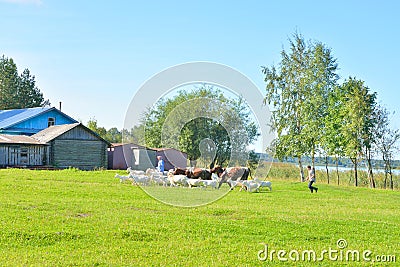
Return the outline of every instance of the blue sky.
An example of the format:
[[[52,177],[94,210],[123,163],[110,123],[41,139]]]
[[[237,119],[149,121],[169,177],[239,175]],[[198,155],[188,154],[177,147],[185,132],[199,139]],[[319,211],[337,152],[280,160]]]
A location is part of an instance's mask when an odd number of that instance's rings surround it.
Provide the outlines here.
[[[261,67],[279,63],[281,50],[288,47],[288,38],[297,30],[307,39],[318,40],[330,47],[339,64],[341,78],[354,76],[365,81],[367,86],[378,93],[378,98],[390,111],[397,111],[392,119],[393,127],[400,128],[400,119],[398,75],[400,58],[400,20],[398,16],[400,5],[398,1],[200,1],[192,3],[188,1],[62,1],[40,0],[0,0],[0,54],[14,59],[20,72],[27,67],[36,77],[37,85],[54,106],[63,101],[63,111],[85,123],[91,118],[96,118],[100,126],[122,128],[126,110],[136,90],[149,78],[164,69],[177,64],[194,61],[210,61],[228,65],[248,76],[263,91],[264,85]]]

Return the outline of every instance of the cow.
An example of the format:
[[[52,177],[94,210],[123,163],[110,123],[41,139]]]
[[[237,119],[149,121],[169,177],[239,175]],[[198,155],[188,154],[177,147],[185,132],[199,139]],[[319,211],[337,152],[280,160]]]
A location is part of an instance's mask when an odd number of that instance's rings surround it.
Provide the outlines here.
[[[216,166],[210,170],[211,173],[215,173],[219,178],[221,175],[225,170],[225,169],[218,165]]]
[[[211,175],[211,171],[207,169],[199,168],[189,168],[188,170],[187,168],[185,175],[189,178],[200,178],[203,180],[212,180]]]
[[[187,169],[180,168],[176,167],[173,172],[174,175],[186,175]]]
[[[224,170],[221,174],[220,170],[216,170],[220,172],[219,178],[220,176],[220,179],[218,189],[222,184],[222,183],[226,182],[230,180],[232,181],[241,180],[247,180],[250,174],[251,177],[251,172],[249,168],[247,167],[231,167],[224,169]]]

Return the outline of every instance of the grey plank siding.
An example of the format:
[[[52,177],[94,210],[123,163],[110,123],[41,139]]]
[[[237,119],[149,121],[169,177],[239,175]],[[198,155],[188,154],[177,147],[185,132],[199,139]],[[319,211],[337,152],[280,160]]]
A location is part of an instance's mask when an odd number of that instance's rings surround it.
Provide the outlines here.
[[[7,154],[6,156],[7,151],[7,147],[3,146],[0,146],[0,166],[5,166],[7,161]]]
[[[46,164],[47,158],[47,147],[42,145],[0,145],[0,166],[38,166]]]
[[[89,132],[82,127],[80,127],[78,126],[65,133],[58,137],[56,138],[59,140],[91,140],[95,141],[99,140],[99,138],[93,134]]]

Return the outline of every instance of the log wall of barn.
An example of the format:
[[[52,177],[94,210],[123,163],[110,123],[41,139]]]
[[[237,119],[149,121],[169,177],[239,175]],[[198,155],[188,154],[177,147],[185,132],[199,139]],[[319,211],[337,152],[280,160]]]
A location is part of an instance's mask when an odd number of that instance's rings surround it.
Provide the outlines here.
[[[93,134],[81,127],[77,127],[58,137],[51,142],[51,159],[52,165],[59,167],[75,167],[84,170],[91,170],[95,168],[107,168],[107,143],[103,141]]]

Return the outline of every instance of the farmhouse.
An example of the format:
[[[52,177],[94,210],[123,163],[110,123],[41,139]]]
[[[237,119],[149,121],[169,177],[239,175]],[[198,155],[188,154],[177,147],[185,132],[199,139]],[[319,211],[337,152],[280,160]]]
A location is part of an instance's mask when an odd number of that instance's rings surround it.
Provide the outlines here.
[[[111,144],[104,140],[94,132],[72,118],[53,107],[39,107],[23,109],[0,110],[0,167],[19,167],[24,166],[31,167],[50,166],[62,168],[73,167],[85,170],[97,168],[107,168],[107,149]]]
[[[44,129],[50,126],[77,123],[77,121],[62,112],[54,107],[38,107],[34,108],[18,109],[4,110],[0,110],[0,134],[19,135],[31,135],[35,134]]]
[[[70,167],[74,167],[85,170],[88,170],[96,168],[107,168],[107,149],[111,144],[106,141],[89,129],[80,123],[73,123],[75,124],[70,124],[51,126],[31,136],[33,138],[41,143],[44,143],[48,145],[48,159],[47,161],[50,165],[63,168]]]
[[[171,169],[175,167],[186,168],[187,164],[187,154],[175,149],[171,148],[150,148],[143,146],[131,143],[125,144],[114,144],[109,148],[108,155],[108,169],[125,169],[129,167],[135,170],[145,170],[148,168],[154,168],[157,164],[157,156],[162,156],[164,161],[165,168],[166,170]]]

